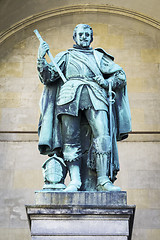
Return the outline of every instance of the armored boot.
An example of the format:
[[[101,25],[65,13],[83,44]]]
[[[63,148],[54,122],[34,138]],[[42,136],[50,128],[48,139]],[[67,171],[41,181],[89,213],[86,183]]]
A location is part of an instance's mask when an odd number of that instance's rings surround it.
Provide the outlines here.
[[[67,192],[74,192],[79,190],[81,186],[82,182],[81,184],[80,169],[80,160],[75,160],[77,161],[68,162],[70,161],[66,162],[66,164],[69,170],[70,178],[71,179],[70,183],[64,191]]]
[[[108,175],[109,177],[109,167],[106,166],[108,165],[107,160],[108,160],[107,153],[102,153],[104,154],[97,154],[96,161],[97,180],[97,190],[100,191],[121,191],[121,188],[113,185],[114,184],[110,181]]]

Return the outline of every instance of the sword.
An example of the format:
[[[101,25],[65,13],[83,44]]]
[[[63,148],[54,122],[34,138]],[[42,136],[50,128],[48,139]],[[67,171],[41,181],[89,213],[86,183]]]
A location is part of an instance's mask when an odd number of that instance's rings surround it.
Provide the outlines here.
[[[49,57],[51,60],[51,61],[55,67],[57,71],[62,79],[64,83],[68,81],[67,80],[59,67],[55,61],[52,55],[48,49],[47,53]],[[35,29],[34,32],[38,39],[39,39],[40,43],[43,43],[44,41],[39,33],[37,29]]]
[[[111,77],[108,81],[109,83],[109,93],[108,91],[109,95],[109,114],[110,130],[110,134],[111,150],[111,154],[110,169],[110,177],[112,182],[113,180],[113,151],[112,147],[113,135],[112,120],[112,104],[114,104],[115,100],[113,97],[112,99],[112,95],[113,93],[115,98],[115,92],[112,91],[112,87],[113,81]]]

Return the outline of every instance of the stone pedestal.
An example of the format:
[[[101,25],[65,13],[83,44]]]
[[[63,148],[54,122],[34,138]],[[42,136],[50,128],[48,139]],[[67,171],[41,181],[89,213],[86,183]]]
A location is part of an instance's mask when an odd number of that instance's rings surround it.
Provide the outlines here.
[[[26,209],[30,225],[32,240],[103,240],[126,240],[131,239],[134,215],[135,210],[135,206],[127,206],[127,197],[126,192],[76,192],[72,193],[58,192],[36,192],[36,201],[35,205],[27,205]]]

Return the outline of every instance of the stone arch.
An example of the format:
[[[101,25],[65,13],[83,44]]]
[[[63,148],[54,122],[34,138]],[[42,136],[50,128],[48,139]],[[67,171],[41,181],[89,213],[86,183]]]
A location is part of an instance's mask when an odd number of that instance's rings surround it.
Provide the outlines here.
[[[113,14],[120,15],[138,20],[151,26],[157,29],[160,29],[160,22],[150,17],[135,11],[124,8],[114,6],[104,5],[97,5],[87,4],[85,5],[77,5],[69,6],[48,10],[34,15],[24,19],[11,26],[11,27],[1,33],[0,38],[0,44],[8,38],[17,32],[40,21],[45,20],[49,18],[54,17],[71,14],[90,13],[100,13]]]

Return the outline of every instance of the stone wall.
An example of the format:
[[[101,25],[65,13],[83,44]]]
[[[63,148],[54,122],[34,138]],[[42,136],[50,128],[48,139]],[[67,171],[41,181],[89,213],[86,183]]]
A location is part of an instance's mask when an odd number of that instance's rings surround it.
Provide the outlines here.
[[[109,53],[115,57],[115,62],[122,66],[127,74],[128,84],[128,91],[131,109],[133,130],[128,139],[122,142],[118,143],[121,168],[116,184],[128,192],[128,204],[134,204],[137,206],[133,236],[133,240],[158,240],[160,233],[160,200],[160,188],[159,184],[160,180],[160,163],[159,159],[160,151],[160,120],[160,112],[159,108],[160,98],[159,70],[160,58],[160,50],[158,25],[154,26],[139,19],[123,14],[106,11],[102,10],[92,11],[85,9],[75,13],[68,10],[65,14],[54,15],[42,18],[19,30],[7,37],[0,45],[1,54],[0,67],[0,159],[1,166],[0,173],[0,239],[9,240],[30,239],[30,234],[25,211],[24,205],[34,203],[34,191],[42,188],[43,184],[43,180],[41,170],[41,165],[47,157],[39,155],[37,148],[37,129],[39,114],[39,100],[43,87],[38,78],[36,67],[37,51],[39,43],[32,31],[36,28],[40,31],[43,37],[48,43],[54,56],[59,52],[65,50],[73,45],[72,34],[74,27],[79,23],[86,23],[92,26],[94,33],[94,40],[91,47],[102,47]]]

